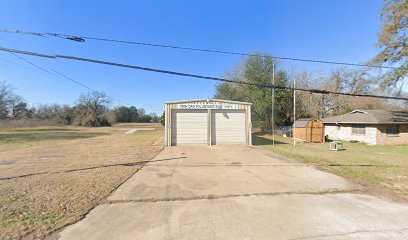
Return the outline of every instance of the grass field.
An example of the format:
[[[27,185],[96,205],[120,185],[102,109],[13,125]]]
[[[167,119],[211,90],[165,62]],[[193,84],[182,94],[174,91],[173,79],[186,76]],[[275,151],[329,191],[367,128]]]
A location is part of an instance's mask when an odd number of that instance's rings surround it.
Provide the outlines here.
[[[154,157],[163,147],[163,128],[158,124],[127,124],[107,128],[55,127],[20,128],[0,130],[0,239],[35,239],[40,238],[80,219],[91,209],[102,201],[124,181],[140,169],[144,162]],[[157,131],[138,131],[132,134],[123,134],[128,128],[155,127]]]
[[[272,151],[308,164],[314,165],[321,169],[327,170],[336,174],[347,177],[367,187],[367,191],[372,191],[383,194],[398,200],[408,201],[408,145],[388,146],[370,146],[358,143],[351,143],[345,142],[344,145],[345,150],[341,151],[330,151],[328,142],[324,144],[318,143],[308,143],[298,142],[295,148],[291,138],[285,138],[280,136],[276,136],[275,146],[272,146],[272,136],[264,136],[254,135],[254,145],[260,145],[265,148]]]
[[[106,135],[110,134],[109,131],[104,131],[87,128],[75,127],[67,126],[63,126],[53,127],[50,126],[46,127],[24,128],[12,128],[5,130],[0,130],[0,152],[5,151],[21,148],[36,146],[53,143],[53,142],[58,141],[80,139],[90,138],[98,136]]]

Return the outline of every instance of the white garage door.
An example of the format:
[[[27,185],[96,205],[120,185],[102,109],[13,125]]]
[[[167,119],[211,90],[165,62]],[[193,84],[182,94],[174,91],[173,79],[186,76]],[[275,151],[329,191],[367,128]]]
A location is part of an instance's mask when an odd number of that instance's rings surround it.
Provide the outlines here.
[[[246,144],[246,123],[245,110],[212,110],[211,123],[212,126],[211,131],[211,142],[213,145],[218,144]]]
[[[208,144],[208,115],[207,110],[172,110],[172,116],[171,137],[172,145],[195,144]]]

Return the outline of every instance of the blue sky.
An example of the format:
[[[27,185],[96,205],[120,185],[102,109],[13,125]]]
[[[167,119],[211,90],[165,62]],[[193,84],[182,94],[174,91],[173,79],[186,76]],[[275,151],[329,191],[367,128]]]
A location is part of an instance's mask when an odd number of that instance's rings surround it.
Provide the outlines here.
[[[70,1],[31,1],[3,0],[0,12],[0,28],[45,32],[55,32],[193,47],[245,52],[263,51],[278,56],[318,59],[362,63],[367,61],[377,53],[376,43],[381,24],[379,16],[382,6],[382,0],[340,0],[234,1]],[[215,82],[204,80],[188,78],[67,60],[54,60],[23,56],[29,60],[48,69],[55,69],[95,89],[106,92],[110,96],[146,109],[147,112],[160,112],[165,101],[213,97]],[[92,41],[80,43],[59,39],[0,33],[0,46],[49,53],[57,53],[131,64],[154,68],[221,77],[243,58],[236,56],[147,47],[123,45]],[[15,87],[18,94],[31,104],[48,103],[58,103],[73,104],[81,93],[85,94],[86,90],[75,84],[41,72],[10,54],[0,52],[0,81],[7,81]],[[318,64],[308,64],[296,62],[282,62],[282,66],[290,70],[307,70],[328,72],[337,66]],[[119,105],[115,102],[111,105]]]

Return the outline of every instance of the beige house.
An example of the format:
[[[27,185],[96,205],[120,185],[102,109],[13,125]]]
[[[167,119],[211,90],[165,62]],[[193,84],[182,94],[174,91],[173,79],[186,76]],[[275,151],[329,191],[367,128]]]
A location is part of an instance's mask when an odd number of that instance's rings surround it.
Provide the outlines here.
[[[371,110],[356,110],[346,114],[330,117],[322,119],[325,126],[325,134],[329,139],[333,140],[356,141],[374,145],[408,144],[408,111]]]

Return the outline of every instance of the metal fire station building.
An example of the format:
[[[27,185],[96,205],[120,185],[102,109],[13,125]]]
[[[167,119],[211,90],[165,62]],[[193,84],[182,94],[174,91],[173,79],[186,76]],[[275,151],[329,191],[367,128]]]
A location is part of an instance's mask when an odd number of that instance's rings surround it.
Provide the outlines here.
[[[205,99],[203,100],[190,100],[169,102],[165,103],[165,142],[166,146],[171,146],[193,144],[209,145],[228,144],[241,144],[252,145],[251,132],[252,125],[251,122],[251,103],[216,99]]]

